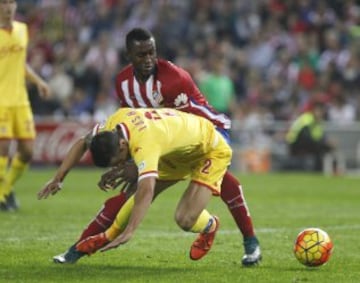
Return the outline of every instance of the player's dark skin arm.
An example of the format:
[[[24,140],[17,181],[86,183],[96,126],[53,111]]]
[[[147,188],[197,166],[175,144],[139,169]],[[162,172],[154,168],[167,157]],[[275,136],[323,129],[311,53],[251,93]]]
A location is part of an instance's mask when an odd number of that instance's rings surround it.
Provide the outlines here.
[[[68,173],[74,165],[78,163],[88,148],[88,141],[90,137],[90,133],[85,137],[83,137],[76,141],[70,149],[65,158],[58,169],[54,177],[48,182],[45,185],[37,194],[38,199],[46,199],[49,195],[53,195],[57,193],[61,188],[62,182]]]

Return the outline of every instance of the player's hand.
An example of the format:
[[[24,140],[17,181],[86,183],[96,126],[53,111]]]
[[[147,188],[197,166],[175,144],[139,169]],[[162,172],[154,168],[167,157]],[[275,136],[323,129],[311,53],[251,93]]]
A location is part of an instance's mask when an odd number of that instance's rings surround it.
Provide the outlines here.
[[[117,188],[122,182],[123,184],[122,173],[125,167],[122,165],[118,165],[120,166],[113,167],[107,171],[102,175],[100,180],[98,183],[99,188],[104,191]]]
[[[131,183],[136,183],[138,178],[138,170],[137,165],[133,162],[135,161],[127,161],[125,163],[123,175],[123,179],[127,182],[133,184]]]
[[[137,167],[134,162],[130,161],[119,165],[110,169],[102,175],[98,185],[100,189],[106,191],[110,189],[114,189],[121,185],[122,185],[121,191],[133,183],[136,183],[138,174]]]
[[[116,248],[121,245],[124,244],[130,240],[132,236],[132,233],[127,233],[125,232],[121,234],[116,238],[100,250],[102,252],[112,249]]]
[[[40,97],[46,99],[51,97],[52,95],[49,87],[47,83],[41,80],[42,81],[37,82],[36,87],[37,85],[38,94],[39,92]]]
[[[62,186],[62,182],[58,181],[60,180],[53,179],[51,180],[45,184],[45,186],[38,192],[37,196],[39,200],[48,198],[49,195],[54,195],[59,191],[61,190]]]

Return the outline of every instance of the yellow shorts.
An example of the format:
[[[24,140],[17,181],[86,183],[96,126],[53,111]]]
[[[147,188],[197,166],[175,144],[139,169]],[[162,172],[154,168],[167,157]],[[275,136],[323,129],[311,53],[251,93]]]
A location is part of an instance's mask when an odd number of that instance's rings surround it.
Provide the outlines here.
[[[160,180],[180,180],[189,178],[193,181],[208,187],[212,191],[215,196],[220,194],[222,180],[225,173],[231,162],[232,155],[232,151],[230,147],[223,137],[219,133],[215,133],[218,135],[218,142],[216,146],[199,160],[194,160],[188,163],[176,163],[169,161],[160,159],[158,174]]]
[[[30,106],[5,107],[0,106],[0,139],[34,139],[36,134],[35,129],[33,114]]]

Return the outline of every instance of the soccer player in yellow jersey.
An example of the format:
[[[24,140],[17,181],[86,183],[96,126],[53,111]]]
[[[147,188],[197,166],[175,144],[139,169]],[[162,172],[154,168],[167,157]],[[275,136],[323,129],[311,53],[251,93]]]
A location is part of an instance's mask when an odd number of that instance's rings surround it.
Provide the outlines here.
[[[123,108],[108,118],[106,122],[95,127],[91,135],[81,139],[70,149],[69,153],[60,167],[55,178],[44,189],[39,192],[39,198],[45,198],[51,194],[55,194],[61,187],[58,180],[62,180],[73,164],[81,158],[87,148],[90,148],[95,165],[102,167],[116,166],[132,159],[136,165],[138,170],[137,188],[134,197],[130,198],[120,211],[114,224],[104,233],[86,239],[78,244],[78,250],[88,254],[95,252],[99,248],[108,245],[105,249],[114,248],[129,241],[138,226],[144,217],[155,195],[179,181],[189,178],[190,182],[176,208],[175,217],[176,222],[183,230],[200,233],[190,250],[190,259],[197,260],[202,258],[210,249],[219,225],[217,217],[210,215],[205,208],[212,195],[219,195],[222,179],[231,161],[232,151],[227,143],[211,122],[204,118],[172,109],[137,109]]]
[[[28,80],[36,85],[41,96],[47,98],[50,94],[49,89],[47,85],[32,69],[26,62],[28,41],[27,25],[14,20],[17,4],[17,2],[12,0],[0,0],[0,211],[6,211],[15,210],[19,207],[12,191],[13,186],[26,169],[32,157],[35,130],[32,112],[26,88],[26,80]],[[9,163],[9,147],[12,140],[17,140],[17,152]]]

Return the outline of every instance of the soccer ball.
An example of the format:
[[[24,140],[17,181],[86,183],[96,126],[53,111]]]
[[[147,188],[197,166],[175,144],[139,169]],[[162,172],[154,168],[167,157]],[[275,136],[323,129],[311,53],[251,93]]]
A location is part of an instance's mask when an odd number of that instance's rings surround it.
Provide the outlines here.
[[[307,228],[299,233],[296,239],[294,246],[294,253],[299,262],[306,266],[313,267],[322,265],[326,263],[329,259],[333,248],[333,244],[330,238],[326,232],[318,228]]]

